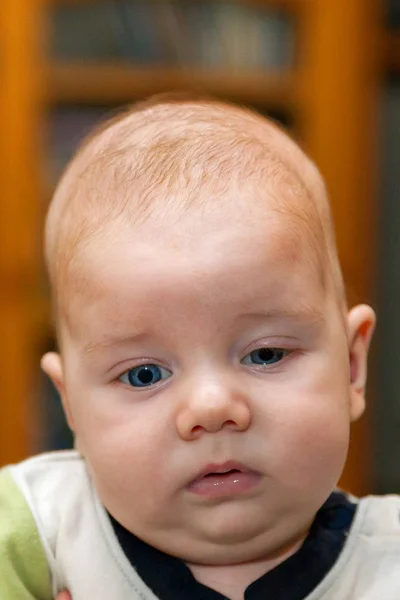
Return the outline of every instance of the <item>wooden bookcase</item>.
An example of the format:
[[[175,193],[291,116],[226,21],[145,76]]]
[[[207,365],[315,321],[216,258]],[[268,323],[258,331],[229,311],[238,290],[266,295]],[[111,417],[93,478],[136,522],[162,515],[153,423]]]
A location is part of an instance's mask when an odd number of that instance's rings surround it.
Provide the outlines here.
[[[35,409],[32,403],[34,380],[33,358],[37,331],[36,318],[36,282],[37,268],[40,258],[40,158],[41,153],[40,142],[42,117],[46,107],[44,103],[42,70],[44,66],[44,58],[42,54],[42,6],[39,0],[7,0],[0,5],[0,248],[1,307],[0,330],[2,342],[0,353],[1,370],[0,409],[0,464],[17,460],[27,455],[30,450],[31,431],[37,426],[35,419]]]
[[[372,300],[376,230],[375,169],[377,101],[381,56],[385,55],[392,68],[399,68],[399,42],[393,38],[381,40],[379,0],[253,0],[254,4],[277,5],[293,13],[297,23],[298,47],[298,64],[291,72],[233,74],[221,72],[188,69],[149,67],[131,67],[118,64],[50,64],[46,54],[46,33],[48,5],[56,0],[2,0],[0,11],[0,180],[1,184],[0,221],[0,270],[2,287],[1,344],[0,465],[21,459],[31,453],[30,430],[38,426],[33,397],[36,365],[37,342],[45,325],[48,311],[47,300],[40,297],[36,281],[40,263],[41,227],[43,216],[43,188],[42,177],[44,146],[41,139],[42,126],[47,112],[57,102],[81,104],[125,103],[167,89],[192,88],[268,109],[290,112],[306,149],[322,170],[330,190],[337,230],[338,243],[346,280],[350,287],[350,301]],[[342,484],[356,493],[369,491],[369,430],[368,417],[354,427],[351,451]],[[64,3],[93,2],[97,0],[57,0]]]
[[[389,73],[398,74],[400,73],[400,32],[393,31],[387,33],[383,38],[383,65],[385,69],[389,71]]]

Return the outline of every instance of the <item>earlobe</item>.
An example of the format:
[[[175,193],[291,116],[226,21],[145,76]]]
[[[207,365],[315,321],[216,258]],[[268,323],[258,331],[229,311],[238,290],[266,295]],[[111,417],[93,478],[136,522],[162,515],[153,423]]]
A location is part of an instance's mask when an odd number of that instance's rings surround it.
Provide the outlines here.
[[[49,352],[44,355],[41,360],[41,367],[44,372],[51,379],[58,391],[61,397],[64,392],[64,380],[62,364],[60,355],[55,352]]]
[[[73,419],[70,410],[65,389],[64,372],[60,354],[53,352],[49,352],[44,355],[41,360],[41,368],[52,381],[59,393],[69,426],[74,431]]]
[[[350,372],[350,399],[351,403],[350,410],[352,422],[356,420],[363,414],[365,407],[365,390],[367,379],[367,359],[372,336],[375,326],[376,318],[373,309],[367,305],[358,305],[351,310],[348,315],[348,330],[349,350]]]

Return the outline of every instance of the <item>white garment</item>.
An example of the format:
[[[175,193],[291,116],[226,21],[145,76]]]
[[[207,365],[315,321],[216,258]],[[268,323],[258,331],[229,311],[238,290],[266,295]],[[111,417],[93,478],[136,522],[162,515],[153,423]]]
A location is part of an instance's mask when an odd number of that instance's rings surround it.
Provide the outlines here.
[[[84,462],[76,451],[40,455],[9,468],[14,479],[28,503],[35,519],[52,575],[54,594],[65,588],[70,590],[73,600],[136,600],[157,600],[155,596],[136,573],[119,545],[108,517],[100,502],[88,476]],[[343,550],[335,564],[324,579],[305,600],[400,600],[400,496],[370,496],[360,500],[353,523]]]

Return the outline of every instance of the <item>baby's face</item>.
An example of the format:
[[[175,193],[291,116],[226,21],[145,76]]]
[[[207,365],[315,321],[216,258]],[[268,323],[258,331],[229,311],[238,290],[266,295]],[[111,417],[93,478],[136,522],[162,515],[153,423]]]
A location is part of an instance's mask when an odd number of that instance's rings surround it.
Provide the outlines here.
[[[95,241],[85,250],[84,265],[87,287],[71,305],[71,328],[63,331],[64,403],[104,505],[124,526],[155,547],[192,562],[221,564],[249,560],[288,544],[303,534],[338,480],[345,461],[352,409],[350,389],[349,352],[345,327],[334,295],[327,290],[310,248],[302,243],[300,227],[276,212],[254,209],[251,214],[237,207],[228,214],[203,212],[165,225],[149,218],[145,224],[119,226],[100,242]]]

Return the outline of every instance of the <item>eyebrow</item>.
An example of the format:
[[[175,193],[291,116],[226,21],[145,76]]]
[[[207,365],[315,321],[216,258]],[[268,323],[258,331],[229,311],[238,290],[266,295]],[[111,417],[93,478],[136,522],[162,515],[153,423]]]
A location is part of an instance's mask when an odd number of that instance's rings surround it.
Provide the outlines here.
[[[297,321],[302,320],[318,323],[325,321],[325,314],[314,306],[304,304],[300,304],[295,308],[289,308],[283,306],[279,308],[266,311],[254,312],[246,314],[243,314],[243,317],[249,317],[271,319],[279,319],[279,318]]]
[[[123,336],[111,333],[107,334],[104,334],[102,338],[93,342],[90,342],[84,345],[83,350],[83,354],[89,354],[94,351],[104,349],[116,345],[121,345],[129,342],[138,341],[147,336],[148,334],[144,333],[140,333],[131,335],[123,335]]]
[[[312,324],[322,323],[325,319],[323,312],[312,306],[302,304],[295,308],[289,308],[283,307],[266,311],[253,312],[240,315],[242,318],[275,320],[280,319],[299,321],[305,321]],[[122,336],[112,333],[104,334],[102,338],[96,341],[87,343],[83,348],[83,354],[89,354],[94,351],[99,351],[110,347],[127,343],[137,342],[150,335],[144,331],[136,334]]]

